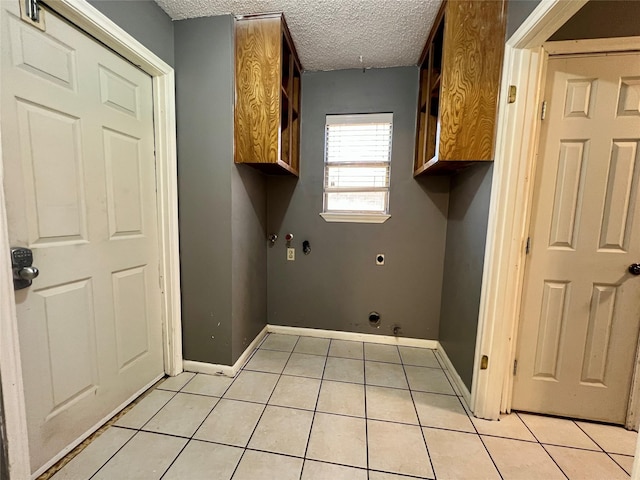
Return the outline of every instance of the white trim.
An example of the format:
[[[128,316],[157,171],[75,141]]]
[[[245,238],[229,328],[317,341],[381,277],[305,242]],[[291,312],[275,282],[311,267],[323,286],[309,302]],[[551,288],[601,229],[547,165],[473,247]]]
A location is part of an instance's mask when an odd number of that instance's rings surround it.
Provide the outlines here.
[[[389,336],[351,332],[327,330],[297,327],[273,325],[269,324],[266,329],[270,333],[334,339],[338,340],[357,341],[371,343],[424,348],[437,349],[439,344],[437,340],[416,339],[414,338]]]
[[[326,116],[325,125],[337,125],[373,123],[378,123],[393,124],[393,113],[369,113],[367,114],[327,114]]]
[[[510,85],[517,86],[518,96],[515,103],[500,102],[498,114],[496,148],[486,246],[470,408],[477,417],[496,420],[504,407],[503,394],[507,391],[509,363],[514,343],[516,313],[519,306],[519,279],[522,273],[523,237],[527,220],[527,207],[531,168],[536,144],[538,95],[544,63],[541,44],[585,4],[586,0],[565,1],[549,0],[540,3],[506,43],[500,98],[507,98],[506,92]],[[485,354],[489,359],[488,369],[480,370],[480,359]]]
[[[385,222],[392,216],[387,214],[363,214],[323,212],[319,214],[326,222],[356,223],[367,223],[380,224]]]
[[[462,380],[442,345],[438,342],[438,347],[436,350],[436,355],[439,359],[443,365],[446,370],[450,373],[450,380],[452,380],[456,388],[460,393],[463,398],[467,404],[467,407],[470,404],[471,394],[465,383]]]
[[[618,52],[625,51],[640,50],[640,37],[617,37],[615,38],[594,39],[574,40],[546,42],[542,45],[549,55],[562,54],[578,54],[608,52]]]
[[[157,382],[164,377],[165,374],[163,373],[135,393],[104,417],[86,432],[39,469],[31,476],[33,480],[45,472],[59,461],[107,422],[118,413],[143,394]]]
[[[184,360],[183,365],[184,370],[190,372],[207,374],[212,375],[224,375],[230,377],[234,377],[246,362],[252,353],[262,341],[267,334],[268,330],[268,326],[265,326],[249,345],[235,363],[231,366],[186,360]]]
[[[513,105],[500,104],[497,127],[496,154],[485,256],[483,282],[475,357],[471,410],[480,418],[497,419],[500,412],[510,410],[512,384],[511,367],[515,352],[516,338],[524,268],[524,240],[528,226],[539,125],[539,96],[542,88],[547,55],[541,45],[584,4],[585,0],[570,1],[551,0],[540,3],[528,18],[507,42],[501,87],[505,92],[509,85],[517,86],[518,97]],[[570,43],[556,42],[554,49],[558,53],[564,48],[573,53]],[[480,359],[483,354],[489,356],[489,369],[480,370]],[[589,48],[593,48],[593,42],[589,42]],[[633,47],[637,42],[626,44]]]
[[[58,13],[134,64],[153,77],[154,113],[156,152],[159,228],[161,259],[160,271],[163,296],[163,340],[165,372],[171,376],[182,372],[181,319],[177,199],[177,170],[175,104],[175,82],[173,69],[122,29],[84,0],[51,0],[46,3]],[[22,378],[17,330],[17,320],[13,301],[0,301],[0,367],[9,456],[10,476],[14,480],[29,478],[30,470]],[[3,299],[13,299],[12,275],[6,254],[0,255],[0,290]],[[0,252],[9,252],[4,193],[0,190]],[[2,170],[2,160],[0,156],[0,177]]]

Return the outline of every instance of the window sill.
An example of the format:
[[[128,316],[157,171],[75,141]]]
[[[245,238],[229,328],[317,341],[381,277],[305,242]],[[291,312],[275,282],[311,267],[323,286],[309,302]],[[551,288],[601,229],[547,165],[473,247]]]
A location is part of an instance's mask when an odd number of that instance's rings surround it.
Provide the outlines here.
[[[387,214],[360,214],[338,213],[320,213],[319,215],[327,222],[357,223],[371,223],[380,224],[385,222],[392,216]]]

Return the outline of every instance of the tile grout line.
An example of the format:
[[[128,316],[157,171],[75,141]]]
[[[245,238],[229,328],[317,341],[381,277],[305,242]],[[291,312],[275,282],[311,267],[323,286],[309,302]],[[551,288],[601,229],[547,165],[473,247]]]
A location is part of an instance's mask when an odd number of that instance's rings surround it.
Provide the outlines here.
[[[322,390],[323,380],[327,362],[328,357],[328,353],[331,347],[332,339],[329,339],[329,344],[327,350],[327,355],[325,356],[325,360],[319,386],[315,404],[314,406],[312,420],[308,435],[307,442],[303,456],[303,461],[302,468],[300,472],[300,480],[301,480],[303,474],[307,459],[307,455],[314,423],[317,412],[320,394]]]
[[[243,458],[245,454],[249,448],[249,445],[262,418],[269,404],[269,402],[278,385],[282,376],[282,372],[278,375],[278,379],[264,405],[264,408],[249,437],[241,455],[231,475],[230,479],[233,479]],[[283,372],[292,356],[296,346],[300,340],[300,336],[298,336],[294,344],[292,349],[289,353],[289,356],[283,367]],[[259,348],[256,348],[251,357],[257,352]],[[265,339],[261,344],[268,338],[270,334],[265,337]],[[244,371],[244,364],[241,370]]]
[[[202,426],[206,420],[211,414],[215,408],[219,403],[224,395],[235,381],[235,377],[230,384],[226,387],[221,397],[208,396],[211,398],[217,398],[217,401],[207,414],[205,415],[203,419],[190,436],[185,444],[161,476],[160,479],[164,478],[167,473],[187,447],[193,440],[193,438],[197,432]],[[180,391],[176,392],[176,396],[179,393],[197,377],[198,373],[197,373],[186,383],[181,387]],[[183,393],[188,395],[190,393]]]
[[[427,454],[432,471],[434,480],[437,480],[437,476],[436,471],[429,449],[423,427],[421,423],[413,393],[415,393],[409,388],[411,398],[418,423],[418,427],[422,436],[425,447]],[[405,367],[404,360],[401,355],[401,361],[402,369],[404,373],[408,386],[409,384],[409,380],[406,371]],[[437,361],[437,355],[436,358]]]
[[[565,472],[554,458],[540,441],[533,431],[529,426],[520,416],[516,410],[511,412],[516,415],[518,419],[522,422],[543,449],[545,452],[558,468],[565,477],[569,479],[568,475]]]
[[[573,419],[570,420],[591,440],[602,450],[605,454],[610,459],[619,467],[623,470],[625,474],[627,473],[625,469],[611,456],[610,452],[606,451],[596,440]]]
[[[366,353],[365,346],[364,341],[362,345],[363,363],[362,365],[363,369],[363,380],[364,402],[364,407],[365,435],[366,462],[367,479],[371,478],[370,477],[370,465],[369,458],[368,435],[368,423],[367,396],[366,368]]]

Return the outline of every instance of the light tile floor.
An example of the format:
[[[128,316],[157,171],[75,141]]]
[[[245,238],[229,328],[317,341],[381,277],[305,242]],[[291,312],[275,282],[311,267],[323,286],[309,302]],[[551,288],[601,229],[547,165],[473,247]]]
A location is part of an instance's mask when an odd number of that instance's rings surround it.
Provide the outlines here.
[[[165,380],[113,423],[51,477],[56,480],[113,479],[229,480],[324,480],[491,479],[613,479],[629,477],[637,435],[618,427],[528,414],[507,414],[495,423],[471,417],[433,350],[272,334],[265,339],[236,378],[187,373]]]

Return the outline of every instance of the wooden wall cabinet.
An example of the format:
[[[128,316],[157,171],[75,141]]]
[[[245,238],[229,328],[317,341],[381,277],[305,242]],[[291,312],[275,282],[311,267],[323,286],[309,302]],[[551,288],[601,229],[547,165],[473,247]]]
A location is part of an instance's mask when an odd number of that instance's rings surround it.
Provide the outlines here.
[[[234,129],[234,162],[252,165],[269,174],[290,174],[298,176],[299,160],[301,66],[283,14],[269,14],[237,17],[235,23],[235,90]]]
[[[445,0],[436,19],[420,60],[419,69],[419,94],[414,175],[445,173],[452,172],[476,162],[493,161],[496,116],[505,38],[506,16],[505,1]]]

